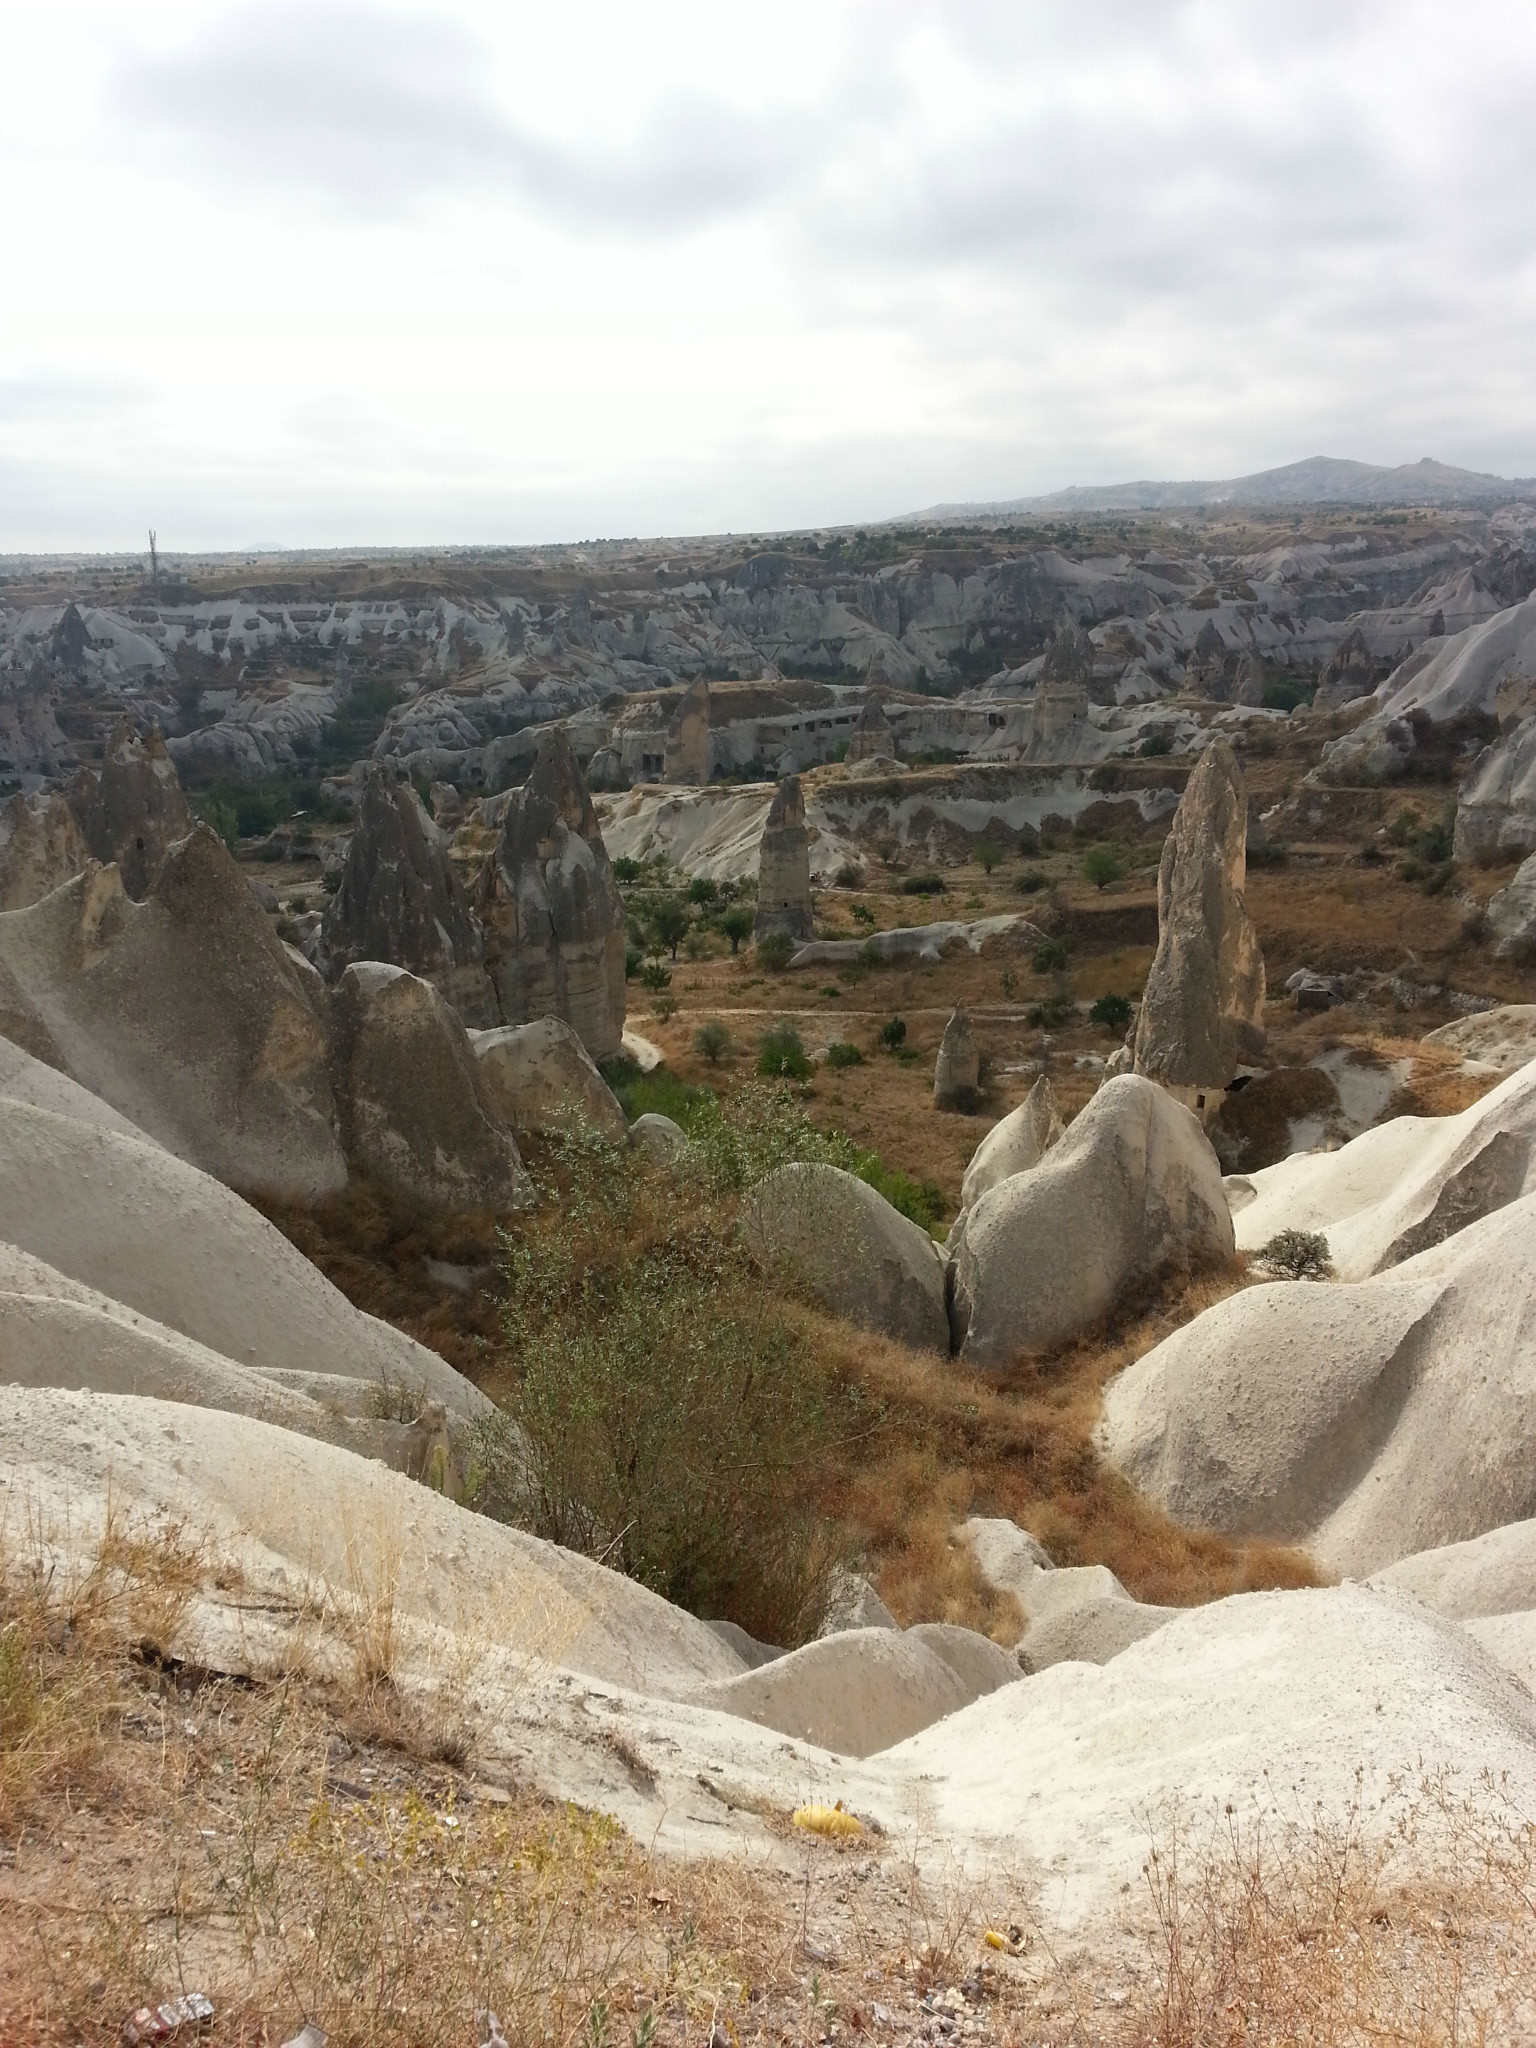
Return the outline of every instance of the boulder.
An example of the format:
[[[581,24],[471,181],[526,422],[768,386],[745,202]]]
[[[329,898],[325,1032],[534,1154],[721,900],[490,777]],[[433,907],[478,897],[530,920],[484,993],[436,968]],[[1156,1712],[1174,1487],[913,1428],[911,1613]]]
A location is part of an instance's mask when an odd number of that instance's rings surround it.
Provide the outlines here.
[[[685,691],[669,725],[664,748],[663,781],[676,784],[707,785],[710,779],[710,700],[707,680],[700,676]]]
[[[333,1036],[337,1105],[347,1156],[354,1170],[407,1204],[468,1210],[517,1208],[534,1199],[511,1132],[500,1117],[462,1023],[435,985],[391,964],[362,961],[346,968],[335,991]]]
[[[61,793],[55,792],[27,798],[17,792],[0,812],[0,912],[26,907],[83,871],[89,857],[85,840],[71,807]]]
[[[466,814],[464,798],[456,785],[440,781],[432,784],[429,793],[433,821],[441,831],[451,832],[464,822]]]
[[[646,1112],[636,1118],[627,1133],[628,1143],[654,1165],[671,1166],[680,1162],[692,1148],[687,1135],[675,1121],[658,1112]]]
[[[1416,1551],[1463,1540],[1536,1513],[1536,1319],[1528,1280],[1536,1248],[1536,1196],[1526,1196],[1387,1271],[1359,1283],[1281,1282],[1243,1290],[1205,1311],[1122,1374],[1108,1389],[1099,1443],[1110,1462],[1171,1515],[1192,1525],[1304,1543],[1329,1571],[1362,1575]]]
[[[172,1152],[235,1188],[296,1199],[315,1199],[346,1184],[346,1163],[336,1136],[325,1017],[221,840],[204,824],[171,846],[144,901],[126,895],[119,869],[95,865],[28,908],[0,915],[0,1032],[94,1093]]]
[[[1362,631],[1356,626],[1343,638],[1323,670],[1313,700],[1313,709],[1323,711],[1336,710],[1370,695],[1375,687],[1374,662],[1369,645]]]
[[[1102,1086],[1043,1160],[1033,1170],[999,1182],[962,1216],[952,1237],[951,1325],[963,1362],[982,1369],[1005,1368],[1019,1355],[1066,1343],[1110,1311],[1130,1289],[1170,1270],[1224,1263],[1234,1252],[1233,1227],[1218,1160],[1197,1120],[1164,1091],[1138,1075],[1121,1075]]]
[[[553,1014],[571,1025],[595,1060],[609,1058],[620,1050],[625,1015],[624,910],[589,794],[565,731],[554,727],[543,733],[527,783],[511,793],[498,841],[482,872],[475,902],[485,934],[485,963],[495,991],[501,1022],[515,1025]]]
[[[962,1180],[961,1207],[968,1210],[997,1183],[1033,1168],[1065,1132],[1048,1075],[1041,1074],[1021,1104],[996,1124],[974,1152]]]
[[[798,776],[791,774],[779,783],[767,817],[759,847],[757,908],[754,925],[755,940],[780,931],[797,940],[810,941],[815,933],[810,891],[809,845],[803,796]]]
[[[1466,1059],[1474,1060],[1508,1075],[1536,1057],[1536,1004],[1502,1005],[1425,1033],[1424,1044],[1448,1046]]]
[[[585,1125],[616,1144],[626,1136],[624,1112],[573,1029],[557,1017],[545,1017],[528,1024],[468,1033],[479,1068],[483,1093],[487,1095],[501,1121],[517,1132],[551,1133],[563,1128],[573,1111]]]
[[[1486,929],[1495,940],[1494,957],[1526,965],[1536,956],[1536,854],[1524,861],[1510,882],[1490,898],[1486,908]]]
[[[105,750],[102,770],[84,820],[84,835],[91,854],[99,863],[118,865],[126,895],[138,902],[148,894],[171,845],[192,831],[193,819],[159,728],[153,726],[146,738],[140,738],[129,721],[121,722]]]
[[[743,1221],[748,1243],[758,1260],[802,1285],[834,1313],[919,1348],[948,1352],[949,1332],[945,1309],[945,1261],[928,1233],[900,1213],[869,1185],[837,1167],[813,1163],[793,1163],[774,1170],[753,1190]]]
[[[1026,1625],[1017,1645],[1017,1663],[1031,1675],[1063,1661],[1103,1664],[1174,1619],[1180,1610],[1136,1602],[1109,1568],[1099,1565],[1057,1568],[1035,1537],[1005,1518],[973,1516],[956,1532],[971,1548],[984,1584],[1014,1597]]]
[[[1536,852],[1536,717],[1526,717],[1494,744],[1483,749],[1459,788],[1454,833],[1454,851],[1457,861],[1486,862]]]
[[[963,1004],[957,1004],[946,1025],[936,1061],[933,1093],[934,1107],[947,1110],[968,1110],[974,1107],[979,1084],[980,1056],[971,1022]]]
[[[1162,854],[1158,887],[1159,941],[1140,1012],[1135,1048],[1135,1071],[1183,1091],[1220,1091],[1230,1083],[1239,1064],[1259,1057],[1263,1050],[1264,966],[1257,935],[1245,907],[1247,795],[1241,772],[1229,743],[1219,736],[1209,744],[1190,776]]]
[[[375,763],[368,769],[339,884],[321,923],[317,958],[332,979],[354,960],[385,961],[435,983],[468,1025],[487,1028],[497,1022],[495,997],[485,971],[482,933],[436,827],[424,816],[414,790]]]

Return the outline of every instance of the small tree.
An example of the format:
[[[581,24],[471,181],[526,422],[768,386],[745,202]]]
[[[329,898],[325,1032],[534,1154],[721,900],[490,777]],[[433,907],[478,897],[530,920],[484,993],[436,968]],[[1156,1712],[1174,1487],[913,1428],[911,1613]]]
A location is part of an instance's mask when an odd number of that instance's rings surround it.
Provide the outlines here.
[[[1256,1256],[1256,1264],[1262,1269],[1282,1279],[1320,1281],[1330,1278],[1334,1271],[1327,1236],[1322,1233],[1289,1228],[1278,1233],[1264,1244]]]
[[[777,931],[765,935],[756,944],[757,961],[770,972],[777,973],[786,970],[795,949],[794,942],[788,933]]]
[[[989,878],[1002,857],[1001,849],[993,842],[983,842],[975,848],[975,858]]]
[[[670,970],[659,959],[647,960],[641,970],[640,978],[644,986],[653,992],[663,990],[669,986],[671,978]]]
[[[799,1034],[793,1025],[783,1022],[766,1032],[760,1042],[758,1072],[765,1077],[805,1081],[811,1075],[812,1067]]]
[[[699,876],[692,879],[689,884],[687,893],[689,901],[705,909],[711,908],[717,900],[719,892],[717,883],[711,878]]]
[[[723,930],[730,942],[732,954],[736,954],[743,939],[751,935],[755,919],[753,911],[745,905],[733,904],[724,914],[721,922]]]
[[[695,1030],[693,1041],[694,1049],[712,1065],[716,1065],[730,1048],[731,1040],[726,1026],[719,1019],[710,1019]]]
[[[1123,1032],[1128,1024],[1131,1016],[1131,1004],[1125,997],[1112,993],[1105,993],[1092,1004],[1089,1012],[1090,1020],[1115,1032]]]
[[[678,945],[688,930],[690,922],[687,912],[682,903],[670,896],[659,899],[653,911],[651,922],[658,944],[669,949],[672,960],[676,961]]]
[[[893,1054],[905,1044],[907,1029],[905,1022],[899,1015],[895,1015],[882,1026],[880,1036],[882,1046]]]
[[[1082,866],[1084,877],[1101,891],[1111,883],[1119,879],[1123,872],[1122,862],[1113,848],[1105,845],[1097,845],[1090,848],[1084,858]]]

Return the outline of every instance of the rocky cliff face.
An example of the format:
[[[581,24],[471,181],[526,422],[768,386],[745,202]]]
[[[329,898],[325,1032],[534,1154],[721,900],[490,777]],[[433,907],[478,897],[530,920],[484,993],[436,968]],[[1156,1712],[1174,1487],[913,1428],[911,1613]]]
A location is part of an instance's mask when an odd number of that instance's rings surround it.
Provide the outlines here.
[[[804,800],[798,776],[791,775],[779,784],[765,825],[759,851],[758,894],[754,933],[755,940],[781,931],[798,940],[808,940],[815,935],[810,892],[809,847]]]
[[[1245,907],[1247,796],[1242,774],[1228,742],[1213,739],[1190,777],[1162,855],[1158,888],[1159,942],[1142,1005],[1135,1046],[1135,1071],[1179,1089],[1223,1090],[1240,1064],[1263,1053],[1264,965],[1256,932]]]
[[[510,796],[501,836],[479,879],[476,906],[485,934],[485,966],[494,987],[501,1022],[520,1025],[542,1015],[558,1015],[574,1028],[595,1060],[618,1052],[625,1018],[624,912],[591,799],[566,735],[558,730],[544,734],[528,781]]]
[[[104,864],[115,862],[119,867],[125,892],[136,901],[146,897],[162,866],[169,846],[190,834],[194,821],[159,728],[152,728],[147,738],[140,738],[128,721],[122,722],[106,752],[102,772],[84,819],[84,834],[92,856]]]

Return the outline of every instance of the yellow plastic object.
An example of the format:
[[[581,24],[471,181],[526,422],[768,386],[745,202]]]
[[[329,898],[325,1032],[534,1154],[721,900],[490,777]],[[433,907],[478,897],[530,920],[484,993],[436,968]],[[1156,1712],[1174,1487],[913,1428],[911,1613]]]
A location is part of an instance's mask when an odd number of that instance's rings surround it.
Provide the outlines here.
[[[988,1929],[985,1934],[985,1944],[992,1949],[1007,1952],[1011,1946],[1006,1936],[996,1930]]]
[[[812,1803],[797,1809],[792,1816],[792,1823],[795,1827],[821,1835],[835,1837],[857,1836],[863,1832],[862,1823],[854,1816],[843,1809],[842,1801],[838,1801],[833,1807]]]

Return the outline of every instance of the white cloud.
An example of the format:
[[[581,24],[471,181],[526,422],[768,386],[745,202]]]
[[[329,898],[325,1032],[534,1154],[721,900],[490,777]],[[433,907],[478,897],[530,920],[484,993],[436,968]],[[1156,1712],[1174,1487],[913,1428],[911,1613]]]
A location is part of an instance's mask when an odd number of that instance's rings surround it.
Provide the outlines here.
[[[997,496],[1131,474],[1228,474],[1317,451],[1536,472],[1536,176],[1536,14],[1516,0],[1387,4],[857,4],[775,7],[168,5],[142,24],[100,0],[60,0],[7,19],[0,154],[10,244],[0,308],[0,546],[132,543],[148,519],[187,544],[524,538],[864,519],[942,498]]]

